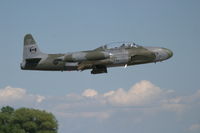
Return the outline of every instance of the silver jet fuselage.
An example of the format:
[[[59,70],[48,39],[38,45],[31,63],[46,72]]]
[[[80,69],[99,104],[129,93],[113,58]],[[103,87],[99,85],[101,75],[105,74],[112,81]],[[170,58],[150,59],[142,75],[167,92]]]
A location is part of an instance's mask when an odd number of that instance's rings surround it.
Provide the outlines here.
[[[173,54],[171,50],[165,48],[155,47],[145,47],[137,45],[133,43],[122,43],[116,47],[109,47],[109,45],[105,45],[100,47],[93,50],[76,52],[63,54],[46,54],[41,52],[31,34],[27,34],[24,38],[24,42],[23,61],[21,64],[21,69],[25,70],[29,70],[64,71],[69,71],[78,70],[82,71],[88,69],[92,69],[91,73],[94,74],[103,73],[107,73],[107,67],[128,66],[132,65],[150,63],[162,61],[172,57]]]

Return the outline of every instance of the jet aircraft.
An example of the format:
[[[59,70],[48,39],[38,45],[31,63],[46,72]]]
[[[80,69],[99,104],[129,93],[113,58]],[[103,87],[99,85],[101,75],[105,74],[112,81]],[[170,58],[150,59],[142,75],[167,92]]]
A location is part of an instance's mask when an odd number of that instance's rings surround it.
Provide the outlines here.
[[[86,51],[75,52],[60,54],[48,54],[41,52],[39,48],[31,34],[27,34],[24,38],[23,59],[21,66],[21,70],[32,70],[55,71],[75,71],[73,70],[81,71],[91,69],[91,74],[107,73],[107,68],[112,67],[125,66],[125,67],[133,65],[149,63],[154,63],[162,61],[168,59],[173,56],[173,52],[169,49],[158,47],[146,47],[138,45],[132,42],[124,43],[119,43],[119,45],[111,47],[113,45],[104,45],[95,49]]]

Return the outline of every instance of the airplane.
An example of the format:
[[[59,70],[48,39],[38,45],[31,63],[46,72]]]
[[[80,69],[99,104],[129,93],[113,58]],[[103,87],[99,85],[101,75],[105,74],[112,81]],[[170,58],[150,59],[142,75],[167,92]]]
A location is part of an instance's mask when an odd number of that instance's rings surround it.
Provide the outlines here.
[[[170,58],[173,56],[173,52],[169,49],[158,47],[146,47],[138,45],[133,42],[123,42],[113,46],[111,45],[104,45],[92,50],[85,51],[75,52],[60,54],[48,54],[41,52],[39,48],[31,34],[26,34],[24,38],[23,59],[21,66],[21,70],[30,70],[53,71],[81,71],[91,69],[91,74],[107,73],[107,68],[112,67],[117,67],[122,66],[126,67],[128,66],[141,64],[161,62]]]

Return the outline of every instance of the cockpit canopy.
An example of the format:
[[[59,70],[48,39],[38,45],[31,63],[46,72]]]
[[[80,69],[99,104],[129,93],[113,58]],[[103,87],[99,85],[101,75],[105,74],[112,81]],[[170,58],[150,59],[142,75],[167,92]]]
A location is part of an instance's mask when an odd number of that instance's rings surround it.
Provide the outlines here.
[[[134,48],[141,47],[133,42],[113,42],[115,43],[110,43],[102,46],[96,49],[106,49],[104,50],[108,49],[112,49],[127,48],[131,48],[136,47]]]

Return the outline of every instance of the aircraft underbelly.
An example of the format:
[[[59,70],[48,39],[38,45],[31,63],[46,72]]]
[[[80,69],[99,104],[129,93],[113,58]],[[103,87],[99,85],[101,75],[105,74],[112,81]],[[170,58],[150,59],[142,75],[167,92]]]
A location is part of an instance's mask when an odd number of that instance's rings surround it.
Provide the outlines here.
[[[64,69],[68,71],[75,70],[77,70],[78,64],[78,62],[66,62],[64,66]]]

